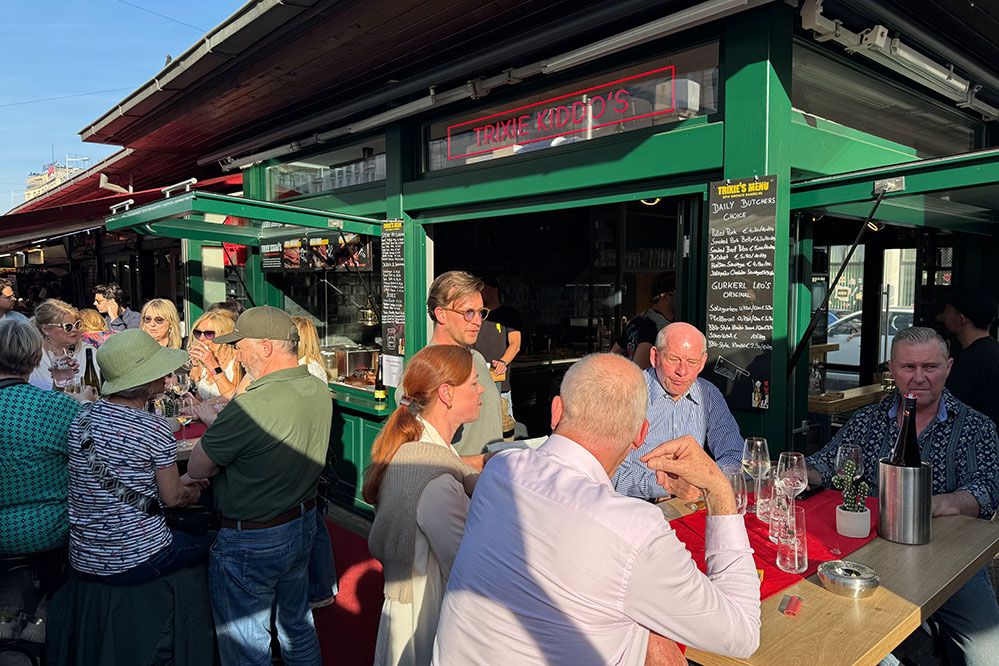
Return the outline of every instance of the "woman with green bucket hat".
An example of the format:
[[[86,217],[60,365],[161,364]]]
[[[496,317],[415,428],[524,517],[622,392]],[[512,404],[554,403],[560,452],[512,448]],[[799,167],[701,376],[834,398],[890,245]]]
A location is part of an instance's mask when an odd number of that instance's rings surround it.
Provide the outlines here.
[[[163,391],[165,378],[188,361],[188,352],[161,346],[143,330],[129,329],[110,337],[96,353],[104,378],[101,389],[102,399],[85,407],[70,426],[69,489],[70,556],[72,567],[84,578],[112,584],[134,584],[151,580],[207,558],[212,535],[197,536],[169,529],[160,509],[191,504],[199,500],[201,487],[179,476],[176,460],[176,442],[167,421],[144,410],[150,397]]]

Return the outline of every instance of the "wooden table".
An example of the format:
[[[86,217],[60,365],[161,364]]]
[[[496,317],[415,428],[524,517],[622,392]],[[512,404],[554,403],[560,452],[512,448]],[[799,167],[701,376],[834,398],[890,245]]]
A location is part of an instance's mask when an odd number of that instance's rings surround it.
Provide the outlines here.
[[[688,648],[686,657],[705,666],[738,664],[795,666],[799,664],[828,666],[876,664],[912,632],[945,601],[999,552],[999,524],[962,516],[933,518],[931,543],[921,546],[907,546],[876,538],[847,557],[851,561],[862,563],[875,569],[881,577],[881,585],[873,596],[853,601],[826,591],[814,575],[761,602],[761,646],[750,659],[736,659]],[[784,594],[801,596],[803,608],[797,617],[787,617],[778,611],[778,605]],[[659,504],[668,519],[690,513],[687,501],[672,500]]]

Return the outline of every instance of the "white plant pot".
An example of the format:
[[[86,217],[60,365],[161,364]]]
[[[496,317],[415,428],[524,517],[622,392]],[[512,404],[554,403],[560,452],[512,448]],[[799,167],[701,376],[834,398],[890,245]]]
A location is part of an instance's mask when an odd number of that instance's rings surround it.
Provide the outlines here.
[[[870,510],[866,507],[860,512],[856,512],[846,511],[842,504],[836,507],[836,528],[838,533],[843,536],[853,538],[866,538],[870,532]]]

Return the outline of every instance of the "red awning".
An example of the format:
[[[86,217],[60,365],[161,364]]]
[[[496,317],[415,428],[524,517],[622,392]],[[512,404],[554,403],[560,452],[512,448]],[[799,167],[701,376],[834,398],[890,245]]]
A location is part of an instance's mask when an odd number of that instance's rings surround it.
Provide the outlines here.
[[[102,226],[104,218],[110,214],[110,206],[130,199],[134,200],[136,207],[164,197],[160,189],[150,189],[126,194],[115,194],[75,203],[0,216],[0,245],[31,241],[48,236],[70,233],[95,226]],[[195,186],[200,190],[226,192],[242,185],[242,172],[216,178],[200,181]]]

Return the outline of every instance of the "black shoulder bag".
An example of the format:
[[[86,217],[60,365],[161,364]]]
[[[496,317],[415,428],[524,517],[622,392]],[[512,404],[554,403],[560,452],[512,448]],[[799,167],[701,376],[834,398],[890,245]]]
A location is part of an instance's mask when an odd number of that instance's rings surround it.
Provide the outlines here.
[[[198,505],[183,507],[162,507],[158,499],[127,487],[113,475],[106,465],[98,458],[94,449],[91,431],[91,403],[81,408],[79,425],[81,433],[80,449],[86,457],[88,466],[100,486],[125,504],[150,515],[163,515],[168,528],[199,536],[206,534],[209,530],[218,528],[219,522],[213,511],[207,507]]]

